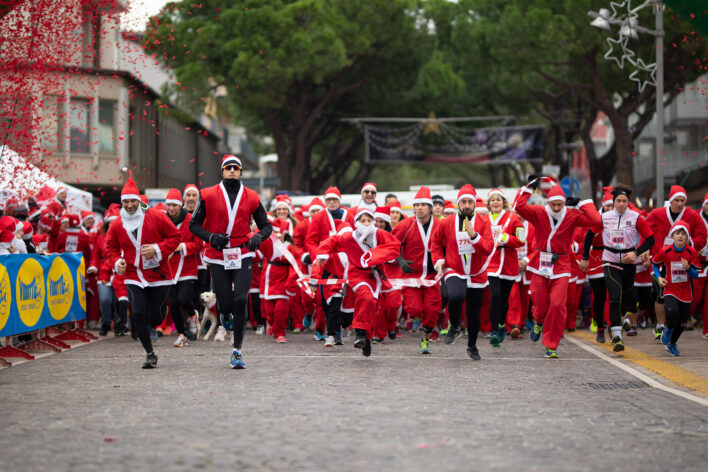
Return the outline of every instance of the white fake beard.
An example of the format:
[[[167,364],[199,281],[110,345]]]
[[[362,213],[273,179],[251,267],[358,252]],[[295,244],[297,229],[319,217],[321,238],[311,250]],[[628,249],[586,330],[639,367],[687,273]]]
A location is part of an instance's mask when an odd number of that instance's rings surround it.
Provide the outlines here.
[[[129,232],[131,232],[135,230],[143,223],[144,213],[141,207],[137,207],[139,208],[131,215],[121,207],[120,214],[124,229]]]
[[[555,212],[551,209],[549,205],[546,205],[546,209],[547,211],[551,216],[553,218],[558,221],[561,217],[565,208],[564,206],[560,211],[556,212]]]
[[[355,225],[356,228],[355,233],[355,237],[358,241],[362,243],[367,240],[371,243],[373,239],[373,235],[377,229],[373,224],[366,226],[360,223],[361,222],[356,222]],[[371,246],[371,244],[368,245]]]
[[[363,199],[361,199],[359,205],[361,207],[367,208],[369,210],[373,212],[375,212],[377,205],[375,202],[370,203],[366,203]]]

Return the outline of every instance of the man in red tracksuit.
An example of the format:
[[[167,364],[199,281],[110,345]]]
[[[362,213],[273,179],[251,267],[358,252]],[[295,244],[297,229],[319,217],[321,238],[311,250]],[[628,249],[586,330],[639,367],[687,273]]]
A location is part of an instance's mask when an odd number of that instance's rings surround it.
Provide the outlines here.
[[[432,262],[430,247],[431,236],[440,224],[440,220],[432,216],[433,204],[429,187],[421,187],[417,193],[413,202],[415,218],[408,218],[399,223],[393,231],[393,235],[401,242],[401,254],[398,260],[404,272],[403,277],[407,279],[434,280],[436,274]],[[417,287],[403,287],[403,297],[406,310],[409,316],[414,319],[423,319],[421,324],[423,333],[420,343],[420,354],[429,354],[429,338],[437,324],[442,305],[440,285],[436,283],[428,286],[421,284]]]
[[[543,331],[543,344],[546,348],[546,358],[558,358],[556,350],[562,336],[565,324],[568,286],[571,275],[571,246],[574,229],[578,226],[596,226],[601,224],[601,218],[590,199],[578,203],[576,199],[568,203],[577,204],[578,208],[566,207],[566,197],[559,185],[555,185],[549,190],[546,206],[528,205],[528,201],[533,192],[531,188],[524,188],[519,197],[517,205],[517,212],[535,227],[535,239],[536,251],[526,269],[533,273],[531,291],[535,324],[530,336],[532,341],[538,341]],[[532,185],[537,187],[538,179]]]

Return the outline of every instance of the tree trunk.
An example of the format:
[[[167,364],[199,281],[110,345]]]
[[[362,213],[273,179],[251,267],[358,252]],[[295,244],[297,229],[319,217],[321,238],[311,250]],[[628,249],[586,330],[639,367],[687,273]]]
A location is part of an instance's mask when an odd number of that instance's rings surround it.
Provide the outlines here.
[[[634,189],[633,166],[633,150],[634,150],[632,137],[627,125],[627,119],[623,116],[624,126],[620,125],[616,126],[613,122],[613,126],[615,133],[616,167],[616,177],[618,183],[622,183]]]

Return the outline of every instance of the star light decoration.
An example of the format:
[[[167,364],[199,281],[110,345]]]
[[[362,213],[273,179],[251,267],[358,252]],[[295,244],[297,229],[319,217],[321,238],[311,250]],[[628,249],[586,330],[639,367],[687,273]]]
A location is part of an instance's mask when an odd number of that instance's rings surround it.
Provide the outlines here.
[[[639,11],[653,3],[651,0],[645,0],[638,6],[632,9],[631,0],[625,0],[618,2],[611,2],[610,5],[612,12],[609,22],[616,19],[620,19],[624,16],[623,24],[618,39],[611,38],[607,38],[607,43],[609,47],[603,57],[609,61],[614,61],[620,69],[624,68],[625,62],[632,65],[635,70],[629,75],[629,79],[636,82],[640,93],[643,92],[647,85],[656,86],[656,63],[646,63],[640,58],[636,58],[636,54],[632,49],[628,47],[630,36],[622,33],[622,29],[628,29],[631,33],[631,29],[638,19]]]

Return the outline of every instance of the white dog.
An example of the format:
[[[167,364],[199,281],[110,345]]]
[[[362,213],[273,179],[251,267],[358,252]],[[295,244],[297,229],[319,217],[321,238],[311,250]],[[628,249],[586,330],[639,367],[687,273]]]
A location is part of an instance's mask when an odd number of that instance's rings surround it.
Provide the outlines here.
[[[200,294],[200,299],[202,304],[205,308],[200,328],[197,334],[197,339],[201,339],[208,340],[210,336],[212,336],[217,329],[218,324],[217,320],[216,297],[214,293],[209,291],[210,292],[204,292]],[[205,332],[206,321],[211,321],[208,332]]]

